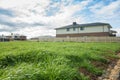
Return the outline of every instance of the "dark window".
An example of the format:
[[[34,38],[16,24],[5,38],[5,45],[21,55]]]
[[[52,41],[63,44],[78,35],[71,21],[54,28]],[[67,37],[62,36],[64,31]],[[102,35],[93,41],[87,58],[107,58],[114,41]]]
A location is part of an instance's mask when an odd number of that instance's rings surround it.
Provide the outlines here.
[[[19,38],[16,36],[14,36],[14,38]]]
[[[69,27],[68,29],[67,27],[67,31],[70,31]]]
[[[74,31],[77,29],[74,27],[73,30]]]
[[[80,27],[80,30],[84,30],[84,27]]]

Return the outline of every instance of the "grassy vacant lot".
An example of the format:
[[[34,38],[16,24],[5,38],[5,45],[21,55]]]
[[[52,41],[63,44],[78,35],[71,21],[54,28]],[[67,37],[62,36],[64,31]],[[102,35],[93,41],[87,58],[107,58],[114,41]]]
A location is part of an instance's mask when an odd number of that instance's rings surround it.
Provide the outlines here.
[[[120,43],[88,43],[68,42],[6,42],[2,43],[1,41],[0,46],[0,80],[94,80],[97,78],[95,77],[101,76],[104,71],[107,67],[111,60],[116,60],[117,56],[115,56],[116,52],[120,50]]]

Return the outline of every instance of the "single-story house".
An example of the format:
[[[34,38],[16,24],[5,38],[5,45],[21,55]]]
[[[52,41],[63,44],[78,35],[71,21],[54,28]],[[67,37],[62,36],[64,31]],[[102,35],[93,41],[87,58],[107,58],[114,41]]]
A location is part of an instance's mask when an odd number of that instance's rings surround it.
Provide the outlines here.
[[[56,32],[56,37],[75,37],[90,36],[98,36],[96,37],[103,36],[116,36],[116,33],[118,32],[111,30],[112,26],[108,23],[102,23],[98,22],[94,23],[82,24],[78,24],[75,22],[73,22],[73,24],[65,26],[59,28],[55,28]]]

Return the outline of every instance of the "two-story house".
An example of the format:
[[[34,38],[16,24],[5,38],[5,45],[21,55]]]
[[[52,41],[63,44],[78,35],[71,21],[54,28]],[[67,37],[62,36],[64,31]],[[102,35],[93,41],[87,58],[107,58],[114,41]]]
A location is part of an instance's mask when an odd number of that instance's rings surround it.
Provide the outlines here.
[[[75,37],[90,36],[98,36],[96,37],[103,36],[116,36],[116,33],[118,32],[111,30],[112,26],[108,23],[99,23],[101,22],[94,23],[82,24],[78,24],[75,22],[72,23],[74,24],[65,26],[59,28],[55,28],[56,30],[56,37]]]

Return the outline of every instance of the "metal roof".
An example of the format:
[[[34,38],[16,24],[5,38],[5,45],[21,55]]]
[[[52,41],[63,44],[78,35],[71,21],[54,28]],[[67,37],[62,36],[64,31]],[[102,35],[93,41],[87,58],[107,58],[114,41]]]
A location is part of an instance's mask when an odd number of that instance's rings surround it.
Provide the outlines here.
[[[118,32],[114,30],[110,30],[110,32],[115,33],[116,33]]]
[[[111,28],[112,28],[110,24],[109,23],[105,23],[97,22],[96,23],[92,23],[82,24],[76,24],[78,23],[74,24],[65,26],[57,28],[54,29],[62,29],[67,28],[80,27],[85,27],[98,26],[102,26],[107,25]]]

